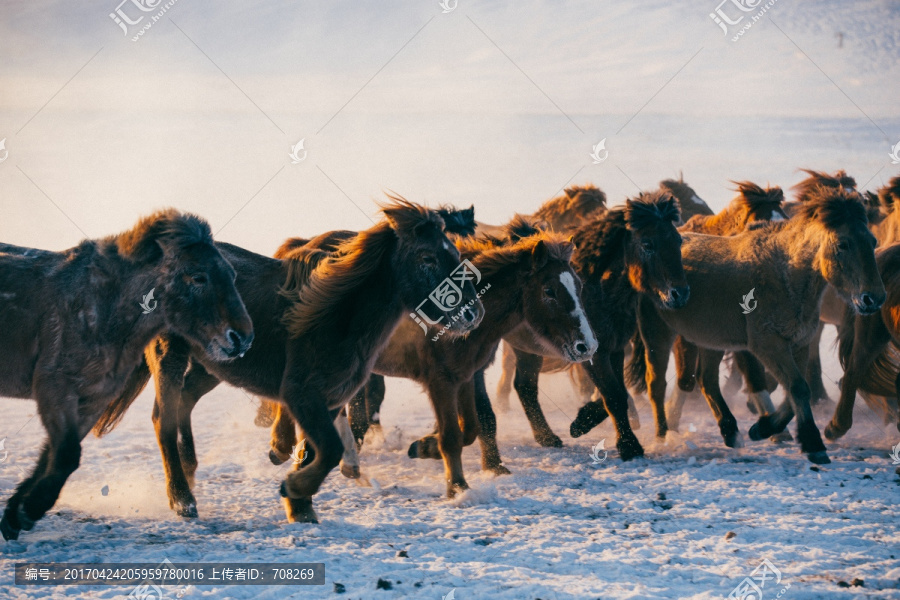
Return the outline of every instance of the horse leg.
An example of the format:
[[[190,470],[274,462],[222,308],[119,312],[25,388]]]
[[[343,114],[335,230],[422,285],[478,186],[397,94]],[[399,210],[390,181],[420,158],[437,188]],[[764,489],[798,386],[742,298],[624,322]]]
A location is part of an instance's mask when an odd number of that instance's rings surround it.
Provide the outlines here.
[[[699,365],[701,390],[716,419],[726,446],[732,448],[742,447],[743,443],[738,428],[736,420],[727,405],[719,387],[719,369],[724,353],[716,350],[702,349],[699,353]]]
[[[543,362],[543,357],[515,349],[516,365],[514,385],[532,429],[534,437],[538,444],[543,447],[563,447],[562,441],[552,430],[546,420],[538,400],[539,389],[538,381]]]
[[[257,410],[257,414],[253,423],[259,427],[270,427],[274,422],[277,415],[277,403],[266,399],[261,399],[260,404]]]
[[[677,335],[660,317],[653,306],[648,302],[641,302],[638,324],[644,347],[646,366],[646,382],[656,422],[657,438],[664,438],[668,429],[667,417],[664,403],[667,384],[666,375],[670,353]],[[692,387],[695,380],[691,378],[691,365],[693,365],[693,372],[696,376],[696,358],[691,358],[690,347],[686,342],[683,346],[685,354],[682,359],[685,370],[684,384]],[[680,401],[683,406],[683,396],[675,398],[676,402],[673,406],[676,417],[680,418]]]
[[[763,415],[750,429],[750,439],[757,441],[783,431],[796,413],[798,421],[798,437],[802,450],[810,461],[817,464],[831,463],[815,423],[809,402],[810,394],[809,386],[803,377],[806,371],[809,349],[808,345],[794,348],[784,339],[774,336],[766,336],[759,340],[751,340],[756,355],[789,393],[788,398],[772,415]]]
[[[294,448],[298,442],[296,434],[296,430],[294,421],[290,414],[280,402],[277,408],[276,418],[271,430],[271,436],[269,456],[270,461],[275,465],[281,465],[290,458]]]
[[[438,431],[436,449],[433,435],[418,440],[409,447],[408,454],[411,458],[443,458],[448,497],[452,498],[459,492],[468,488],[463,473],[461,454],[463,445],[460,424],[458,401],[460,386],[455,383],[441,380],[433,380],[428,383],[428,392],[437,420]]]
[[[474,376],[474,402],[481,432],[479,438],[482,455],[482,469],[498,474],[510,474],[509,470],[503,466],[496,440],[496,417],[492,409],[490,398],[487,393],[484,378],[484,369],[476,372]]]
[[[370,425],[380,427],[380,412],[385,396],[385,380],[384,376],[374,373],[370,375],[369,380],[365,386],[365,392],[367,419]]]
[[[155,431],[162,456],[167,485],[167,493],[170,507],[180,516],[193,519],[198,516],[195,499],[191,491],[191,487],[182,465],[178,440],[179,412],[187,368],[189,364],[189,348],[186,342],[178,338],[161,338],[147,349],[146,356],[148,365],[154,376],[156,395],[152,416]]]
[[[197,467],[197,461],[193,436],[191,418],[192,411],[200,398],[213,389],[220,383],[219,379],[211,375],[199,364],[194,363],[186,375],[180,398],[180,405],[178,409],[178,449],[182,467],[190,488],[194,487],[194,480]]]
[[[775,408],[770,396],[766,370],[760,361],[748,351],[736,351],[734,355],[734,364],[742,374],[746,382],[746,387],[748,394],[748,407],[752,406],[751,412],[758,415],[774,414]],[[789,431],[785,429],[771,437],[772,442],[787,442],[793,439]]]
[[[687,341],[681,336],[676,336],[672,351],[675,357],[676,375],[676,385],[670,397],[665,404],[665,413],[668,427],[675,431],[679,429],[683,407],[688,395],[696,388],[699,352],[697,346]]]
[[[815,335],[809,347],[809,360],[806,372],[806,377],[811,389],[811,405],[817,405],[821,401],[828,401],[829,399],[823,383],[820,349],[821,338],[825,324],[820,320]]]
[[[611,415],[617,434],[616,444],[621,460],[626,461],[643,455],[644,451],[633,431],[628,420],[627,407],[628,392],[623,383],[624,379],[623,373],[616,373],[624,370],[624,351],[617,351],[610,353],[596,353],[591,362],[584,365],[598,389],[603,399],[603,405],[598,401],[593,401],[582,407],[570,427],[570,432],[573,437],[579,437]]]
[[[289,379],[283,383],[283,401],[282,412],[289,412],[294,421],[299,425],[311,450],[312,460],[295,466],[298,468],[287,475],[280,488],[280,493],[285,499],[286,512],[289,522],[303,522],[318,523],[318,519],[313,507],[312,499],[329,473],[339,465],[345,448],[340,435],[334,425],[335,414],[328,410],[329,400],[320,390],[312,389],[309,385],[303,386]]]
[[[0,531],[6,541],[18,539],[20,531],[24,528],[30,530],[34,522],[27,518],[20,519],[20,515],[22,500],[28,493],[36,481],[43,477],[49,464],[50,452],[50,444],[46,442],[41,451],[37,465],[31,474],[18,485],[14,494],[8,501],[3,516],[0,520]]]
[[[9,501],[0,526],[0,530],[6,539],[16,539],[20,530],[31,530],[34,525],[55,503],[67,479],[79,467],[81,454],[81,441],[96,423],[109,401],[89,401],[68,395],[52,406],[46,401],[45,390],[39,390],[37,397],[41,421],[47,431],[48,437],[34,473],[16,490],[15,501]]]
[[[510,408],[510,399],[516,368],[516,356],[509,344],[503,343],[501,354],[501,376],[497,386],[496,399],[498,409],[502,412],[507,412]]]
[[[364,388],[360,388],[351,399],[347,407],[348,417],[352,435],[358,450],[361,449],[364,439],[370,425],[370,421],[367,411],[366,392]]]
[[[878,316],[857,320],[852,350],[849,355],[841,385],[840,397],[833,416],[825,430],[825,437],[830,440],[835,440],[845,435],[852,425],[852,414],[858,389],[862,384],[872,365],[885,349],[890,338],[886,333],[882,334],[883,326],[866,328],[869,319],[882,319]]]
[[[360,463],[353,432],[349,422],[346,407],[341,409],[334,422],[337,430],[342,440],[344,450],[340,464],[341,473],[346,477],[352,479],[360,478]]]

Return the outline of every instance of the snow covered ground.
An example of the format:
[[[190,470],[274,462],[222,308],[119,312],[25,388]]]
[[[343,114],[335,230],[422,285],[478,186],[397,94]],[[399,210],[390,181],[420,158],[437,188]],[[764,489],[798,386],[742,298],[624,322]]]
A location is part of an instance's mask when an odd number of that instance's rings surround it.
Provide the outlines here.
[[[132,3],[6,2],[0,24],[0,241],[56,249],[127,228],[140,215],[167,204],[207,216],[219,238],[269,255],[286,237],[368,226],[383,188],[419,201],[475,204],[480,221],[502,223],[516,211],[530,212],[569,183],[595,182],[616,202],[679,172],[717,210],[731,198],[730,179],[790,186],[800,179],[797,168],[845,169],[871,190],[899,173],[887,155],[900,139],[900,5],[896,0],[780,0],[735,43],[708,16],[720,7],[732,20],[743,14],[733,2],[679,0],[626,3],[594,0],[448,1],[446,14],[436,0],[383,3],[337,2],[319,3],[180,0],[135,43],[107,15],[120,7],[133,18],[140,14]],[[287,525],[277,491],[286,468],[271,466],[266,456],[268,432],[252,425],[255,406],[242,392],[222,386],[203,400],[193,415],[200,463],[196,490],[201,518],[183,522],[168,510],[159,455],[150,421],[151,394],[146,390],[117,430],[102,440],[87,438],[82,462],[52,512],[16,542],[0,544],[0,598],[125,598],[127,588],[23,588],[12,585],[12,563],[27,561],[325,562],[325,587],[226,587],[166,588],[168,598],[427,598],[568,599],[724,598],[766,559],[782,576],[763,588],[767,599],[900,598],[900,533],[895,509],[899,483],[889,453],[900,437],[859,402],[850,434],[828,447],[833,464],[813,469],[794,444],[755,443],[737,451],[724,448],[709,410],[698,400],[687,406],[680,433],[655,443],[647,401],[639,401],[647,458],[622,464],[608,423],[576,441],[566,434],[578,407],[565,376],[542,378],[542,406],[565,448],[539,449],[514,398],[511,412],[499,415],[499,444],[511,477],[481,475],[477,446],[463,453],[470,491],[454,501],[445,499],[441,464],[407,459],[406,446],[431,428],[432,416],[424,393],[410,383],[390,379],[383,417],[386,438],[368,440],[361,456],[370,487],[332,475],[316,498],[320,525]],[[4,501],[34,461],[44,433],[31,401],[0,399],[0,496]],[[830,395],[841,375],[828,333],[822,347]],[[741,397],[728,398],[744,433],[753,421]],[[588,153],[603,138],[610,158],[595,165]],[[303,138],[308,157],[293,165],[287,152]],[[590,449],[605,438],[609,457],[595,466]],[[815,420],[823,428],[833,407],[820,407]],[[490,391],[499,373],[488,371]]]
[[[432,418],[425,396],[409,382],[390,379],[384,411],[385,439],[370,439],[362,452],[363,470],[373,485],[366,487],[333,473],[317,497],[320,525],[286,524],[276,489],[286,469],[272,466],[266,458],[267,431],[253,426],[254,405],[240,392],[225,388],[212,392],[195,410],[200,465],[196,492],[201,517],[184,522],[168,511],[162,470],[150,422],[151,395],[145,393],[110,437],[87,440],[83,466],[70,480],[53,512],[17,542],[5,543],[0,554],[0,595],[12,598],[123,598],[128,588],[18,588],[11,585],[11,563],[22,561],[133,562],[305,561],[326,563],[325,587],[282,588],[230,587],[166,588],[170,598],[183,591],[185,598],[331,598],[337,583],[344,586],[346,598],[442,598],[455,589],[455,598],[552,599],[575,598],[724,598],[766,558],[782,573],[778,588],[765,587],[766,599],[790,584],[782,598],[900,598],[900,542],[895,505],[898,482],[888,452],[899,436],[895,427],[881,427],[864,406],[857,409],[851,434],[829,448],[833,463],[813,470],[794,444],[750,443],[740,451],[724,448],[709,410],[698,400],[688,405],[681,430],[662,445],[654,442],[646,400],[639,403],[644,426],[638,432],[648,457],[623,464],[612,450],[604,463],[593,465],[590,448],[602,439],[614,448],[612,427],[607,423],[577,441],[566,434],[578,406],[564,375],[544,378],[544,403],[551,425],[567,445],[561,449],[538,448],[516,399],[509,413],[499,415],[500,446],[512,476],[494,477],[480,473],[478,448],[465,449],[465,468],[472,489],[456,501],[445,499],[440,462],[410,460],[405,452],[410,441],[430,430]],[[42,431],[28,403],[9,400],[2,403],[6,430],[23,430],[8,441],[9,458],[0,472],[0,487],[8,491],[18,479],[18,469],[31,466]],[[731,404],[745,433],[753,418],[738,399]],[[841,588],[855,579],[862,579],[863,587]],[[816,420],[823,425],[830,411],[820,410]],[[379,579],[390,583],[391,590],[377,589]]]

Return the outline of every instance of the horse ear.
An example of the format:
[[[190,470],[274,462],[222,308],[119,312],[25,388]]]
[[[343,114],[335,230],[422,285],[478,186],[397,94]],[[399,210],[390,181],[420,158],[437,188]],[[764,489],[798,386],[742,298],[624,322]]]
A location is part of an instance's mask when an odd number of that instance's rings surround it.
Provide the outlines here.
[[[579,191],[574,188],[568,188],[564,190],[564,191],[568,198],[573,199],[578,192]]]
[[[532,270],[537,271],[545,266],[549,257],[549,252],[543,240],[539,240],[532,250]]]

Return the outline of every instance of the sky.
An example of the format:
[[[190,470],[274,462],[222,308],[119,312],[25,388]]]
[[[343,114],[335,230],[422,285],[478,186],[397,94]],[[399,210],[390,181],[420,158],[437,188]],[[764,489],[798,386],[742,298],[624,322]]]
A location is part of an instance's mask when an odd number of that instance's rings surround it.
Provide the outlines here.
[[[757,13],[741,11],[732,0],[717,6],[732,21],[745,14],[726,36],[712,18],[716,3],[650,1],[627,5],[611,2],[391,2],[263,2],[155,0],[112,2],[5,2],[0,27],[0,131],[8,156],[0,165],[0,238],[5,242],[56,249],[125,229],[141,215],[169,205],[208,217],[219,238],[268,254],[286,237],[370,226],[386,189],[425,203],[475,204],[478,220],[500,224],[517,212],[531,212],[567,185],[592,182],[607,191],[613,205],[680,172],[713,207],[720,208],[733,196],[731,180],[749,179],[788,187],[800,179],[797,168],[845,169],[875,188],[899,171],[887,155],[900,138],[900,2],[883,0],[857,2],[778,0],[735,43],[732,36]],[[117,12],[135,22],[126,34],[109,15]],[[609,158],[596,164],[589,154],[602,141]],[[132,42],[138,32],[160,12],[162,16]],[[766,3],[743,0],[758,13]]]

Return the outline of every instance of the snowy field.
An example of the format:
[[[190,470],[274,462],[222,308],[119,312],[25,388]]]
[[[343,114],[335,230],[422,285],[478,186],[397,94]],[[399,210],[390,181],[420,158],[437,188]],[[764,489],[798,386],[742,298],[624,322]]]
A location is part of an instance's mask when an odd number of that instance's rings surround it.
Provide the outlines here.
[[[504,2],[437,1],[300,3],[179,0],[135,43],[108,16],[119,0],[85,3],[5,1],[0,25],[0,242],[56,249],[121,230],[155,208],[172,205],[208,217],[218,238],[269,255],[286,237],[368,227],[384,188],[418,201],[476,206],[478,220],[500,224],[517,211],[529,213],[568,184],[596,183],[614,203],[680,173],[717,211],[731,199],[731,179],[790,186],[801,179],[796,169],[847,170],[863,189],[875,189],[900,172],[887,155],[900,139],[900,1],[779,0],[735,43],[710,18],[720,0],[621,2],[531,0]],[[408,459],[407,445],[433,427],[427,397],[412,383],[390,379],[382,417],[384,436],[368,438],[360,459],[368,486],[332,473],[316,498],[320,525],[287,524],[277,489],[287,470],[267,461],[268,431],[254,426],[255,400],[225,385],[209,394],[193,412],[199,467],[195,491],[201,518],[184,522],[168,509],[163,471],[151,421],[152,391],[146,389],[112,435],[85,439],[82,464],[49,514],[16,542],[0,543],[0,598],[125,598],[132,590],[122,587],[42,588],[13,586],[14,562],[323,562],[327,567],[324,587],[166,587],[165,598],[226,598],[637,599],[724,599],[765,560],[781,573],[762,590],[764,599],[900,598],[900,531],[896,506],[900,482],[889,454],[900,434],[858,401],[849,435],[827,446],[833,464],[813,468],[794,444],[750,443],[745,434],[753,421],[741,394],[728,398],[747,443],[741,450],[724,447],[710,411],[698,397],[686,407],[680,431],[657,443],[647,400],[638,399],[646,458],[621,463],[609,422],[575,441],[567,433],[579,405],[565,375],[541,378],[541,403],[564,449],[538,448],[515,396],[509,413],[498,413],[499,447],[512,476],[482,475],[477,444],[462,455],[471,491],[448,501],[440,462]],[[0,399],[0,497],[4,501],[33,465],[44,434],[32,401]],[[829,328],[822,345],[827,391],[836,400],[840,375]],[[588,154],[604,138],[609,159],[595,165]],[[295,165],[287,154],[302,138],[307,158]],[[604,439],[608,459],[594,465],[591,448]],[[833,412],[833,403],[814,411],[821,430]],[[719,5],[732,19],[742,14],[731,1]],[[134,18],[140,14],[131,2],[119,6]],[[492,394],[500,371],[487,371]]]

